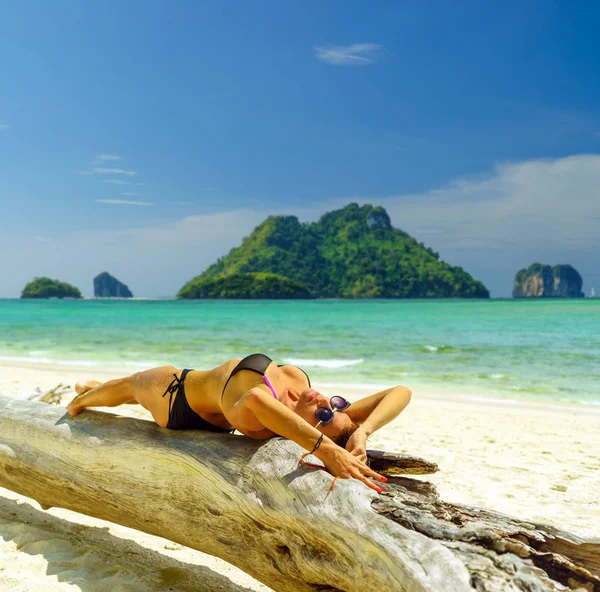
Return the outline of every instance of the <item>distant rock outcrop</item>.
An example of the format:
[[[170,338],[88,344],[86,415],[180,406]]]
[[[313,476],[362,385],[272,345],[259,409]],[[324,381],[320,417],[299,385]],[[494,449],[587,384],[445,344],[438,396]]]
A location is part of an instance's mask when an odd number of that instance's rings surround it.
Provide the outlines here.
[[[559,297],[566,298],[579,298],[584,296],[582,289],[583,280],[579,273],[570,265],[557,265],[553,267],[539,263],[534,263],[526,269],[522,269],[516,274],[513,290],[513,298],[555,298]]]
[[[103,272],[94,278],[93,282],[94,286],[94,296],[100,298],[116,297],[117,298],[132,298],[133,295],[127,286],[112,276],[107,272]]]
[[[35,278],[33,281],[27,283],[22,292],[21,299],[34,298],[38,299],[47,298],[82,298],[80,291],[75,287],[65,282],[63,282],[46,277]]]

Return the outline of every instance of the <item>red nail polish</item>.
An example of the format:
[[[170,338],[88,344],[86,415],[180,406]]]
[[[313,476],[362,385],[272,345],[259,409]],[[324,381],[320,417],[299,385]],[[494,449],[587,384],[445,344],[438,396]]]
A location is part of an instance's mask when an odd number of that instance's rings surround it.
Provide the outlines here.
[[[382,489],[377,487],[376,490],[380,495],[382,493]]]
[[[383,482],[387,482],[388,480],[384,475],[380,480]]]

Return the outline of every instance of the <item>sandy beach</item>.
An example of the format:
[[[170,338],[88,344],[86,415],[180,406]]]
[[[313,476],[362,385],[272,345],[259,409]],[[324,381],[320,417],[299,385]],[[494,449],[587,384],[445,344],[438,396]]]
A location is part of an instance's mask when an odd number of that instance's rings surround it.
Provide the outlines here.
[[[600,506],[597,501],[600,484],[600,408],[577,406],[515,403],[443,397],[435,393],[415,392],[410,406],[397,421],[376,433],[369,441],[370,448],[410,452],[437,462],[442,470],[428,479],[436,484],[443,499],[488,507],[509,514],[551,524],[589,537],[600,538]],[[244,592],[248,590],[265,591],[270,589],[232,566],[218,559],[150,535],[60,509],[42,511],[37,503],[0,488],[0,590],[36,592],[60,590],[119,590],[151,591],[155,590]],[[3,361],[0,365],[0,394],[24,398],[38,386],[43,392],[61,383],[71,385],[83,377],[105,380],[128,373],[114,369],[40,364],[33,366]],[[148,417],[143,409],[126,406],[115,411],[140,417]],[[364,393],[344,392],[350,399]],[[71,398],[69,394],[64,396],[63,404]]]

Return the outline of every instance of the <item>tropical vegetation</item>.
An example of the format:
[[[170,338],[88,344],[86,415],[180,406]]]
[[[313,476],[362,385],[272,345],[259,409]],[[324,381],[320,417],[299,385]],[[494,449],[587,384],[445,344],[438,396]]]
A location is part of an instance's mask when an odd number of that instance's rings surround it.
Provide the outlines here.
[[[225,297],[249,297],[249,279],[246,275],[239,292],[232,286],[240,279],[224,279],[235,275],[262,272],[295,282],[308,290],[316,298],[489,298],[489,293],[485,286],[460,267],[450,265],[440,260],[439,255],[403,231],[392,227],[389,216],[384,208],[352,203],[342,209],[326,213],[315,223],[301,223],[296,216],[269,216],[243,242],[186,285],[179,293],[179,297],[192,297],[188,287],[212,280],[219,280],[230,286]]]
[[[21,298],[82,298],[81,292],[75,287],[67,283],[45,277],[39,277],[27,283],[22,292]]]
[[[300,283],[272,273],[250,272],[248,273],[237,273],[211,278],[196,277],[185,285],[178,293],[177,298],[218,298],[278,299],[312,298],[310,291]]]

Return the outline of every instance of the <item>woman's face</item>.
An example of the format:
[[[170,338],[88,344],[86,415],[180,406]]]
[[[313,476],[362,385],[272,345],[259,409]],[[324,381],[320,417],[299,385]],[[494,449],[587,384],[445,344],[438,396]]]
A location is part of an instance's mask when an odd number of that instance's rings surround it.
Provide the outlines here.
[[[327,407],[331,410],[330,399],[321,394],[313,388],[308,388],[300,393],[299,397],[294,410],[301,417],[311,425],[315,427],[325,435],[334,441],[346,430],[351,427],[352,422],[349,416],[344,412],[335,412],[332,421],[324,426],[320,424],[317,428],[318,421],[315,415],[315,410],[319,407]]]

